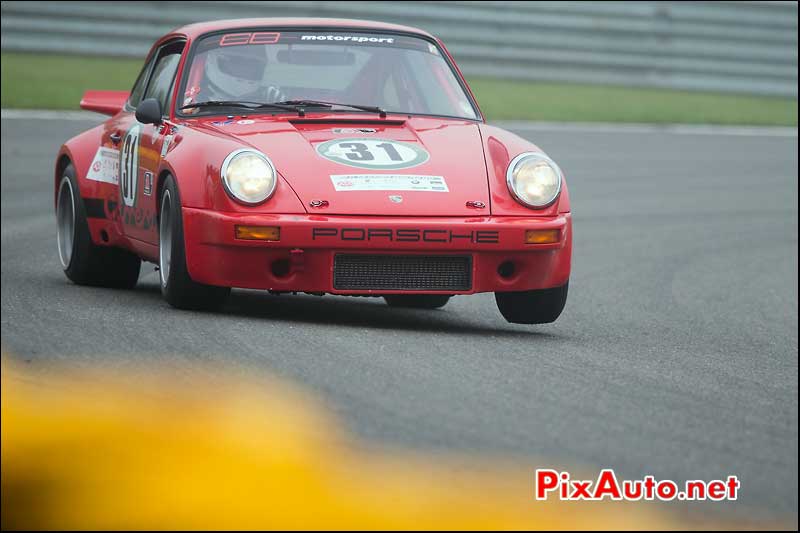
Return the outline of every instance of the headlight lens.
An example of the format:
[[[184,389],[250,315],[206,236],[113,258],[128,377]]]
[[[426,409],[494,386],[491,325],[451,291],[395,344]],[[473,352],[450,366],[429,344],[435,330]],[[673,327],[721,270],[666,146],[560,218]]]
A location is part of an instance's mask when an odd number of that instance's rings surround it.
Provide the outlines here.
[[[277,182],[275,169],[269,158],[257,151],[245,149],[235,151],[228,156],[223,163],[221,171],[221,177],[226,190],[231,197],[238,201],[248,205],[254,205],[264,202],[273,194]]]
[[[540,153],[523,153],[512,160],[507,171],[507,183],[510,191],[517,200],[528,207],[537,208],[543,208],[553,203],[560,193],[562,178],[562,174],[558,166],[550,158]]]

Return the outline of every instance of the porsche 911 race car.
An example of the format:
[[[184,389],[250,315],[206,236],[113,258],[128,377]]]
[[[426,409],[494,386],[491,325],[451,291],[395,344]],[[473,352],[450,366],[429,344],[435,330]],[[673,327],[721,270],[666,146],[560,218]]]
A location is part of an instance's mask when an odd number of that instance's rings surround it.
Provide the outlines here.
[[[325,19],[247,19],[193,24],[174,30],[155,42],[131,92],[86,91],[80,107],[109,115],[105,122],[67,141],[57,153],[54,184],[59,256],[67,277],[77,284],[129,288],[136,285],[142,260],[157,263],[163,296],[174,308],[207,309],[222,306],[232,287],[274,291],[383,296],[389,305],[437,309],[452,296],[494,291],[499,310],[510,323],[552,323],[565,306],[571,263],[572,234],[569,196],[560,167],[533,144],[509,132],[487,124],[467,84],[441,40],[416,28],[373,22]]]

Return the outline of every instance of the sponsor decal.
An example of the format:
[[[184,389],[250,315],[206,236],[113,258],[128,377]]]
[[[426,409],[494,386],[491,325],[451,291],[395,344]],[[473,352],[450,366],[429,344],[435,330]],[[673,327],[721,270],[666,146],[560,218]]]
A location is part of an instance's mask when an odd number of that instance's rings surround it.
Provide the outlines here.
[[[214,126],[226,126],[234,123],[234,120],[223,120],[225,121],[219,121],[212,122],[210,123]]]
[[[234,33],[223,35],[219,42],[219,46],[228,46],[254,44],[274,44],[278,42],[281,34],[278,32],[248,32],[246,33]]]
[[[168,151],[170,145],[173,138],[173,135],[166,135],[163,141],[161,152],[161,158],[165,157]]]
[[[406,228],[402,229],[382,228],[362,228],[356,227],[348,228],[312,227],[312,240],[366,241],[403,242],[450,243],[499,244],[499,231],[473,230],[426,229]]]
[[[331,131],[336,134],[366,134],[375,133],[377,130],[373,128],[335,128]]]
[[[156,220],[155,211],[153,210],[141,208],[132,208],[121,206],[121,210],[120,215],[125,225],[148,230],[156,227]]]
[[[144,173],[143,194],[149,196],[152,194],[153,173],[148,171]]]
[[[122,221],[127,226],[132,226],[147,230],[151,228],[155,228],[157,222],[155,210],[140,207],[130,208],[119,202],[116,197],[111,196],[104,199],[88,198],[83,199],[87,217],[92,218],[107,219],[116,222]]]
[[[100,147],[97,151],[91,164],[87,174],[86,179],[114,184],[118,184],[119,178],[120,159],[119,150],[110,148]]]
[[[414,167],[424,163],[430,158],[430,154],[420,145],[408,142],[403,142],[377,138],[346,138],[330,140],[317,145],[316,150],[319,155],[331,161],[352,167],[385,170],[390,170]]]
[[[192,103],[195,97],[199,94],[200,90],[200,86],[193,86],[188,88],[185,92],[184,96],[185,96],[183,103],[184,106]],[[189,110],[192,112],[196,112],[196,110]]]
[[[256,122],[254,120],[248,119],[244,119],[242,120],[238,120],[236,123],[240,125],[248,125],[253,124]]]
[[[449,192],[445,179],[441,176],[408,175],[392,174],[372,174],[360,175],[334,175],[330,176],[336,191],[408,191],[431,192]]]
[[[138,165],[139,154],[140,124],[135,124],[127,132],[122,142],[122,148],[120,152],[120,177],[119,181],[121,197],[124,204],[129,207],[135,206],[138,181],[139,166]]]
[[[395,40],[391,37],[373,37],[349,35],[301,35],[301,41],[338,41],[358,43],[374,43],[382,44],[380,43],[393,44]]]

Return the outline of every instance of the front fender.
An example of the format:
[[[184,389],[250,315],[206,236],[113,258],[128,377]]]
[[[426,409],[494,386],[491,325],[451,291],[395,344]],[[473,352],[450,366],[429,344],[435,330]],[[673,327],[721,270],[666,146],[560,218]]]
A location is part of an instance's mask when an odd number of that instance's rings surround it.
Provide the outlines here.
[[[232,151],[243,148],[252,148],[227,136],[206,132],[201,132],[185,126],[180,125],[160,166],[158,188],[160,192],[165,175],[171,174],[177,182],[180,193],[182,207],[187,207],[235,213],[244,213],[301,214],[306,212],[302,203],[286,180],[279,173],[277,187],[272,197],[263,204],[252,207],[241,205],[232,200],[225,191],[220,176],[221,164]]]
[[[513,198],[508,189],[506,178],[506,173],[510,162],[518,155],[524,152],[544,152],[534,144],[508,131],[481,123],[480,127],[488,174],[491,203],[491,214],[498,216],[554,216],[560,213],[570,212],[569,194],[565,178],[558,200],[551,205],[543,209],[531,209],[522,205]]]

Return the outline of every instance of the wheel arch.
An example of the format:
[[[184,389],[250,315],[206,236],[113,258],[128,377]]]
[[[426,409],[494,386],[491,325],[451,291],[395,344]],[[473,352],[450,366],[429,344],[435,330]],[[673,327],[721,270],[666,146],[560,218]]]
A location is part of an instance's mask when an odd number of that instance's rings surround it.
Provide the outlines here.
[[[64,168],[71,163],[75,169],[76,181],[79,185],[85,185],[85,190],[81,190],[82,194],[91,197],[99,197],[99,186],[108,184],[86,180],[91,164],[102,144],[102,136],[105,125],[101,124],[67,140],[61,147],[56,158],[55,171],[55,184],[59,181]]]
[[[54,179],[53,195],[54,205],[54,209],[57,202],[57,199],[59,186],[65,170],[72,162],[71,155],[64,148],[59,154],[56,160]]]
[[[159,173],[157,178],[156,193],[156,202],[157,202],[155,211],[156,219],[160,224],[160,208],[162,196],[167,178],[172,176],[176,183],[177,188],[177,179],[173,171],[169,168],[162,168]]]

